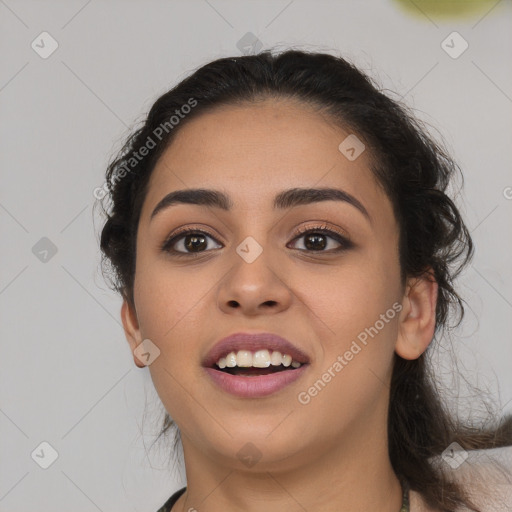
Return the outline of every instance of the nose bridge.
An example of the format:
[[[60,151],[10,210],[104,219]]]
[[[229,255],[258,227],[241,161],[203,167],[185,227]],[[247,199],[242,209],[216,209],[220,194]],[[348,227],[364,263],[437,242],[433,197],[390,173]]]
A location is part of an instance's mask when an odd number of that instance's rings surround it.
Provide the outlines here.
[[[272,249],[269,245],[269,237],[262,230],[254,231],[246,231],[246,233],[252,233],[244,236],[241,241],[235,246],[232,261],[233,268],[231,273],[237,275],[237,279],[249,280],[253,288],[259,286],[268,285],[268,280],[273,274],[270,269],[271,267],[270,263],[275,257]]]
[[[233,260],[233,264],[242,268],[248,265],[252,268],[257,267],[261,272],[263,269],[260,265],[268,264],[276,255],[276,247],[272,247],[275,239],[275,228],[281,217],[276,217],[273,212],[269,202],[263,200],[264,194],[257,194],[258,200],[254,200],[249,198],[236,205],[235,223],[231,232],[233,239],[233,249],[236,256]]]
[[[276,227],[280,220],[280,217],[276,217],[268,210],[262,204],[240,210],[238,217],[239,221],[236,235],[238,239],[234,247],[236,253],[244,263],[249,264],[263,260],[268,263],[276,259],[279,247],[274,247],[276,235]]]
[[[271,215],[265,213],[266,205],[259,203],[250,207],[248,206],[240,208],[237,214],[238,222],[238,227],[236,231],[237,240],[236,241],[235,250],[239,257],[246,263],[252,263],[258,259],[264,251],[270,250],[268,243],[273,225],[273,219]]]

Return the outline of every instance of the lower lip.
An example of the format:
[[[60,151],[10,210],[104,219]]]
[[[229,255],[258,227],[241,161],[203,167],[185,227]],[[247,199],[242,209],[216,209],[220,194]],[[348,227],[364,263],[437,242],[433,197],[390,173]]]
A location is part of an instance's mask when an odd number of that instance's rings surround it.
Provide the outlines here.
[[[212,368],[205,368],[206,372],[218,386],[227,392],[240,397],[249,398],[254,398],[267,396],[279,391],[301,377],[309,365],[305,364],[294,370],[287,370],[272,374],[257,376],[251,376],[245,377],[222,372]]]

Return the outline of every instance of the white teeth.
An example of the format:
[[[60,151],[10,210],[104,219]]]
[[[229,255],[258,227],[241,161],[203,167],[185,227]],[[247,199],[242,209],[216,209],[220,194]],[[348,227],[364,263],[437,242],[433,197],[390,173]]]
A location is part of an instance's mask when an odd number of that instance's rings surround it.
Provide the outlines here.
[[[252,365],[255,367],[260,368],[264,368],[269,367],[271,363],[269,351],[265,349],[266,350],[260,350],[254,353],[252,361]]]
[[[230,352],[226,357],[226,366],[229,367],[235,367],[237,364],[237,358],[235,353],[234,352]]]
[[[293,360],[291,356],[287,354],[283,354],[278,351],[272,351],[272,354],[267,348],[253,352],[245,350],[240,350],[236,353],[233,351],[218,360],[216,364],[220,369],[228,368],[232,368],[236,366],[241,367],[246,367],[267,368],[271,365],[274,366],[278,366],[282,365],[286,367],[292,366],[294,368],[298,368],[302,365],[300,362]]]
[[[272,366],[280,366],[282,363],[282,354],[278,351],[273,351],[270,358]]]
[[[251,352],[249,351],[243,350],[239,350],[236,356],[237,362],[237,366],[242,367],[251,367],[253,362],[253,357]]]

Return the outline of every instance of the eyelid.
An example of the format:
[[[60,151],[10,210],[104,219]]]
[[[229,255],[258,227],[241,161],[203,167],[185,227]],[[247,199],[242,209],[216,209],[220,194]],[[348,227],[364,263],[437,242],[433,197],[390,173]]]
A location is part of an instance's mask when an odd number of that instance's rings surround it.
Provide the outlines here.
[[[317,224],[312,226],[306,227],[299,227],[297,230],[296,235],[300,236],[308,233],[317,231],[321,232],[324,231],[328,232],[330,231],[336,233],[343,241],[348,243],[352,243],[350,235],[344,230],[330,223],[327,220],[315,221],[323,224]]]

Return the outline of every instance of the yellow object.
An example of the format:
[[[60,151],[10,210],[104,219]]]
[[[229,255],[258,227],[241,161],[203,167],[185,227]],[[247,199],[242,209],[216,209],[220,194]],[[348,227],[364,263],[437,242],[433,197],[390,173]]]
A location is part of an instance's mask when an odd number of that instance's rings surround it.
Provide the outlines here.
[[[507,2],[504,0],[500,1],[496,0],[403,0],[394,0],[394,3],[408,13],[422,19],[426,15],[435,19],[442,20],[467,19],[485,15],[487,13],[495,7],[499,8],[498,4]]]

